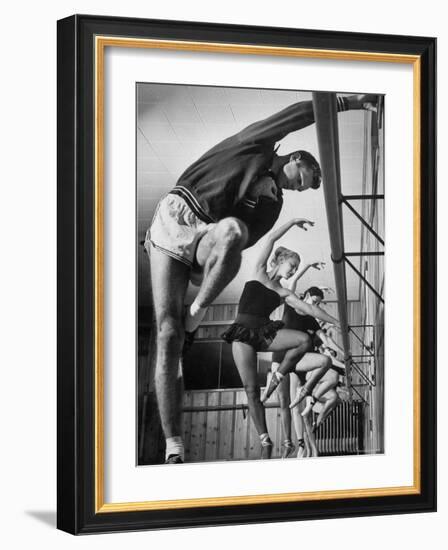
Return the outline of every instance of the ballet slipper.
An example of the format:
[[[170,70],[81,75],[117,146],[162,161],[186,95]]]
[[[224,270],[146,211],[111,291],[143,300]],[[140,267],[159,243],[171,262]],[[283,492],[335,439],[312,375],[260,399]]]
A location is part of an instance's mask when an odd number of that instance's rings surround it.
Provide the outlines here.
[[[300,389],[300,390],[296,396],[296,397],[291,403],[289,407],[291,409],[298,405],[302,400],[310,394],[309,390],[304,386]]]

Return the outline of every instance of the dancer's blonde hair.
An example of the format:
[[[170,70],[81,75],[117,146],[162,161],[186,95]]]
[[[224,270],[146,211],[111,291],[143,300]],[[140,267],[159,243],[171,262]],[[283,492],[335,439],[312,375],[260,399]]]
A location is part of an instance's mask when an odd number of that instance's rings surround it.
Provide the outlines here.
[[[288,259],[292,259],[296,260],[299,266],[301,259],[298,253],[291,250],[285,247],[281,246],[275,250],[270,262],[270,266],[273,268],[279,265],[283,262]]]

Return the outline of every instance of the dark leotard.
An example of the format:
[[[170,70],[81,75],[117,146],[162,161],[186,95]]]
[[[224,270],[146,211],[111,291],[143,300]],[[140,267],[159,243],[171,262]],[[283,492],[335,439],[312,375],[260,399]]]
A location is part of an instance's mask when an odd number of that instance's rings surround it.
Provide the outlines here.
[[[245,284],[239,303],[237,317],[232,325],[221,335],[224,340],[229,343],[237,341],[246,343],[250,345],[257,351],[262,351],[267,349],[274,339],[278,330],[284,326],[283,322],[270,320],[269,315],[280,305],[281,301],[279,294],[258,281],[252,280]]]
[[[296,312],[292,307],[287,304],[285,304],[283,316],[283,320],[286,327],[291,329],[310,333],[314,333],[318,332],[321,328],[315,318],[309,315],[302,315]]]
[[[280,305],[281,301],[279,294],[275,291],[267,287],[257,280],[253,280],[246,283],[239,301],[238,312],[236,322],[246,316],[250,316],[260,321],[264,321],[269,320],[269,315]]]

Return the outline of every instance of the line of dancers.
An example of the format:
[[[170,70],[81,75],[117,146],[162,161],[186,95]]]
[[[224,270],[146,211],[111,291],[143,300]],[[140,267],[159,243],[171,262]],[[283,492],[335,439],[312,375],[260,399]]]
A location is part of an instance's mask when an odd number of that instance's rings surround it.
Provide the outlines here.
[[[314,432],[341,400],[336,392],[340,374],[344,374],[344,365],[336,359],[337,352],[344,353],[330,333],[329,327],[338,327],[338,321],[319,306],[324,298],[324,288],[310,287],[301,297],[296,294],[297,282],[309,268],[322,269],[325,265],[321,262],[310,263],[300,270],[301,259],[298,253],[281,246],[273,251],[275,243],[295,226],[305,230],[315,224],[307,219],[293,219],[266,237],[255,264],[251,278],[245,285],[239,302],[237,316],[234,323],[222,334],[222,338],[232,345],[232,353],[247,396],[249,411],[260,439],[262,459],[271,458],[273,445],[268,433],[264,404],[276,390],[279,398],[282,426],[284,437],[282,452],[283,459],[292,456],[295,450],[291,437],[292,417],[296,428],[298,444],[297,457],[317,456]],[[257,370],[257,352],[273,352],[272,367],[264,392],[260,395]],[[270,315],[280,304],[285,304],[282,321],[271,320]],[[316,422],[311,425],[309,416],[315,406],[320,407]],[[282,280],[290,282],[288,287],[281,285]]]

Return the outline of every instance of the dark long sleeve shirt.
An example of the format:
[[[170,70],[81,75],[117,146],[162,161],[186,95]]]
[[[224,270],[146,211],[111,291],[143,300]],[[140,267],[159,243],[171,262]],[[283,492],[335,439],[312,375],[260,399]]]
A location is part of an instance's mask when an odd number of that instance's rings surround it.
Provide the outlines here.
[[[252,124],[236,134],[224,140],[205,153],[182,174],[171,193],[182,196],[196,215],[205,222],[212,223],[230,216],[237,217],[247,224],[249,232],[248,248],[272,228],[279,216],[283,203],[282,192],[277,183],[277,201],[262,196],[255,200],[248,198],[246,193],[251,183],[268,174],[273,162],[275,144],[290,133],[306,127],[315,122],[312,101],[303,101],[294,104],[267,118]],[[338,110],[344,110],[343,103],[338,101]]]

